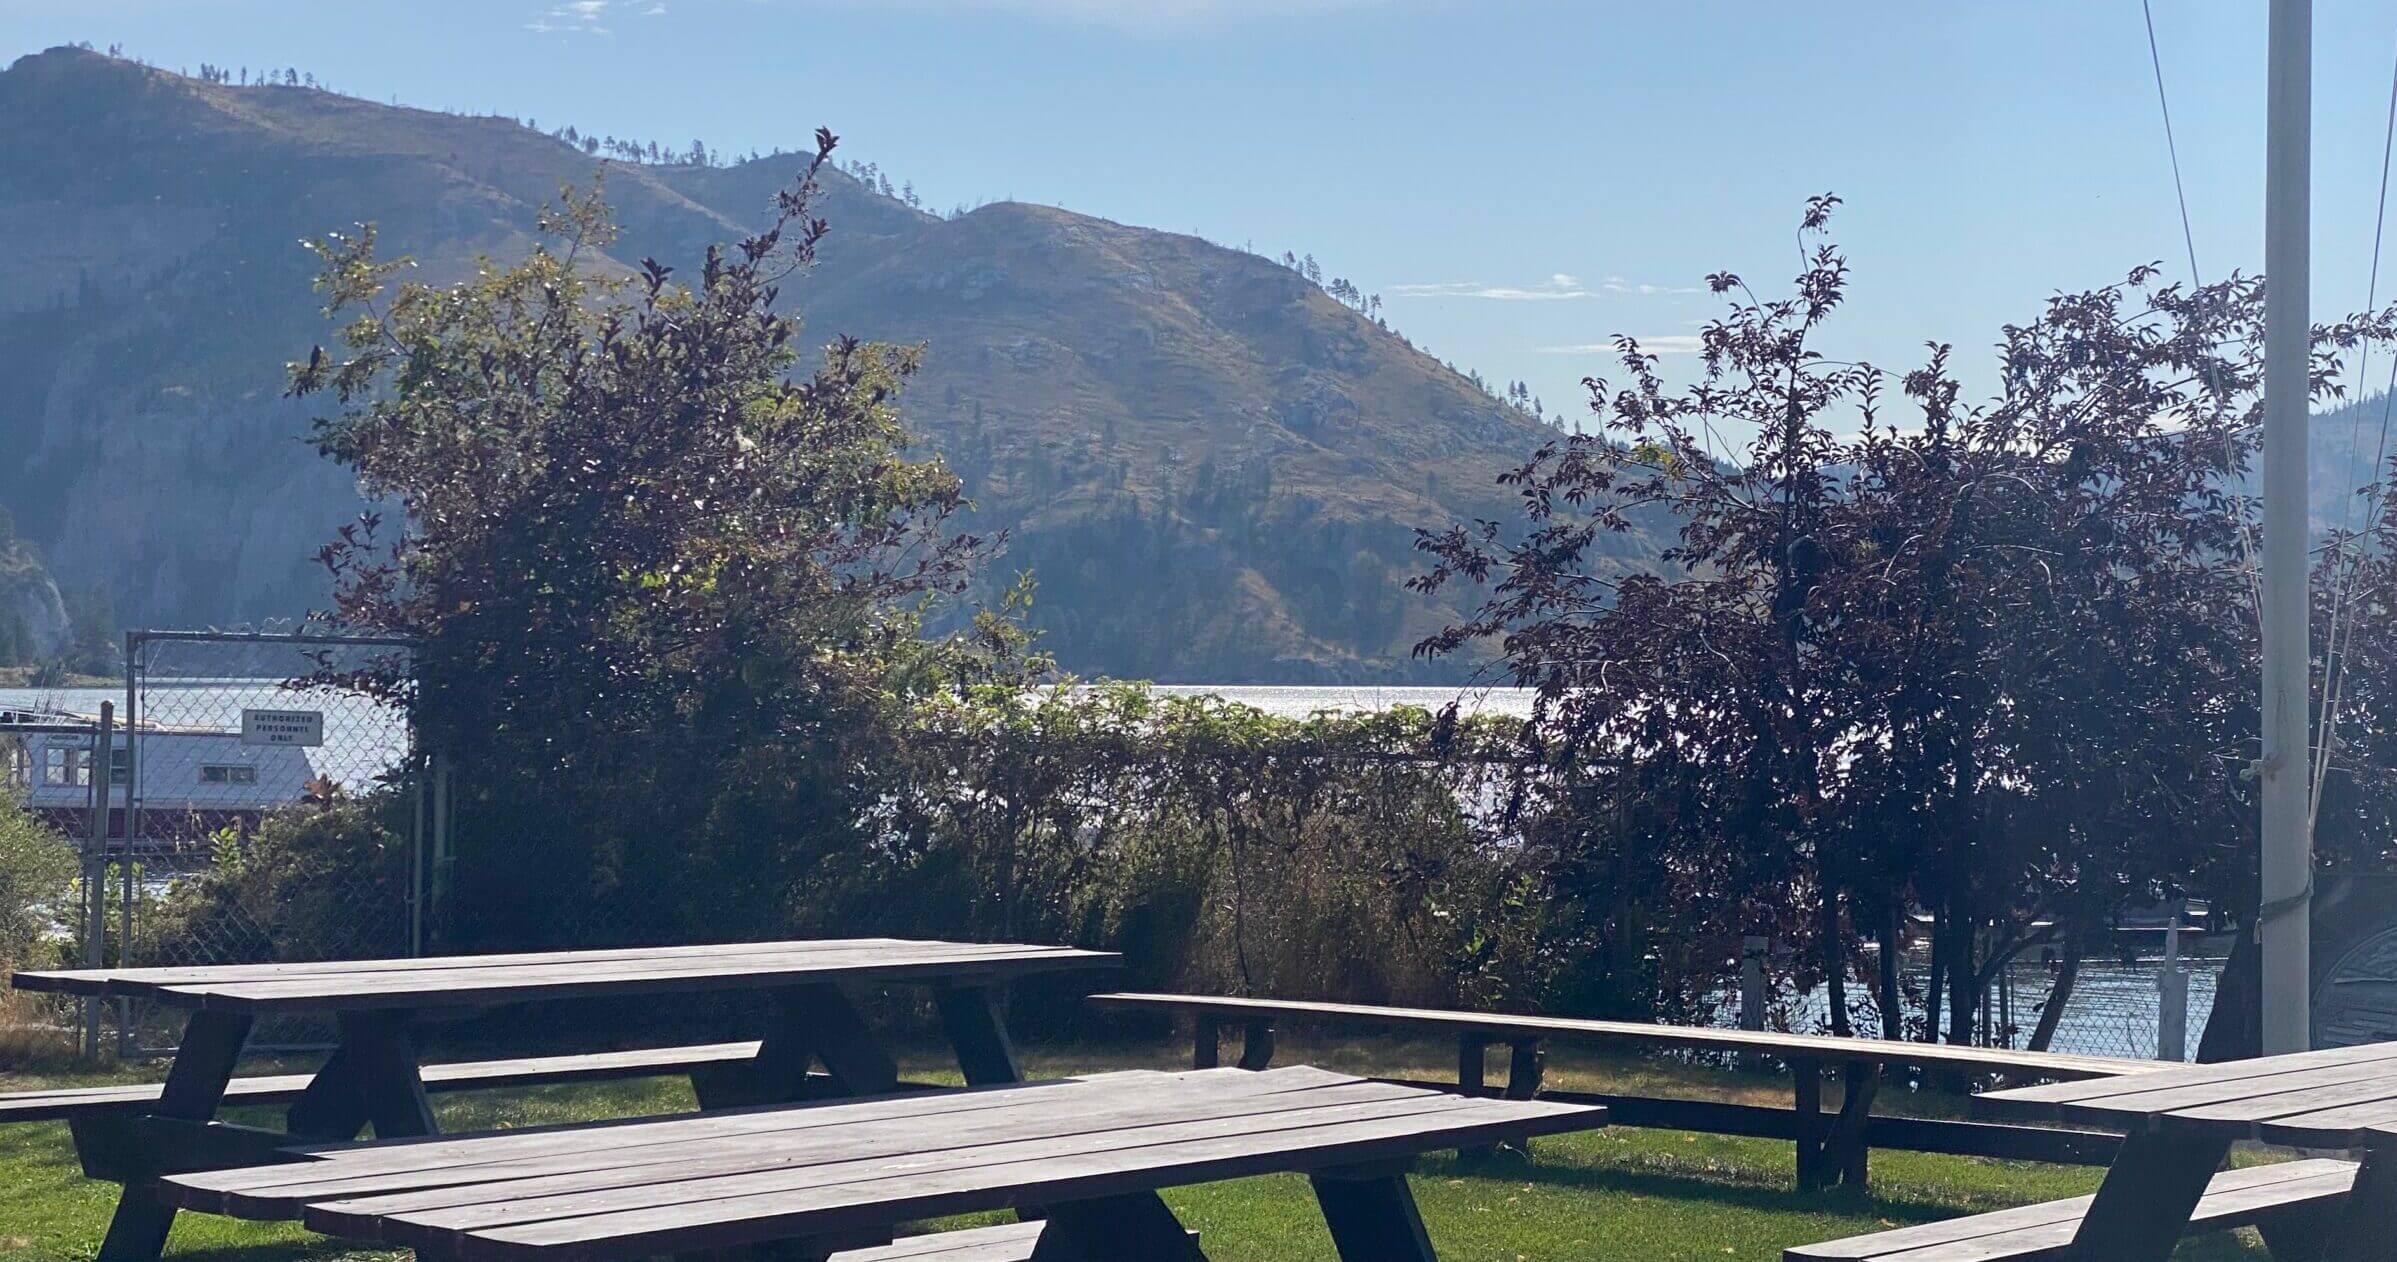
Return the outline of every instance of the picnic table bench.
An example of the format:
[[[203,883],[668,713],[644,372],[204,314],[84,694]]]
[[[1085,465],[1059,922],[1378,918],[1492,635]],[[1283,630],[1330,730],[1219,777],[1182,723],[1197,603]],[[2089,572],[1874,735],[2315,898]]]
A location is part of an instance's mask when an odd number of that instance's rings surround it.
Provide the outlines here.
[[[1422,1152],[1602,1126],[1604,1109],[1558,1102],[1488,1099],[1298,1067],[1269,1070],[1124,1071],[1065,1080],[446,1138],[283,1149],[279,1164],[169,1176],[161,1186],[174,1203],[243,1217],[296,1219],[327,1234],[414,1248],[427,1259],[618,1259],[794,1241],[800,1257],[831,1257],[915,1219],[1036,1206],[1042,1223],[953,1241],[934,1236],[844,1256],[874,1262],[921,1257],[943,1262],[1021,1257],[1041,1262],[1204,1259],[1197,1246],[1155,1193],[1161,1188],[1271,1173],[1307,1173],[1344,1262],[1431,1262],[1435,1255],[1405,1179],[1405,1166]]]
[[[1574,1018],[1497,1014],[1324,1002],[1174,994],[1116,993],[1090,996],[1088,1002],[1108,1009],[1189,1014],[1195,1026],[1194,1066],[1217,1065],[1222,1026],[1237,1023],[1244,1031],[1239,1066],[1261,1070],[1273,1060],[1276,1023],[1285,1019],[1351,1023],[1457,1038],[1460,1090],[1484,1091],[1488,1047],[1503,1043],[1511,1049],[1505,1094],[1511,1098],[1544,1098],[1603,1105],[1611,1123],[1785,1139],[1796,1143],[1798,1183],[1809,1188],[1840,1180],[1862,1186],[1871,1147],[2088,1164],[2105,1163],[2120,1142],[2119,1133],[1872,1114],[1872,1105],[1885,1069],[1892,1066],[1932,1067],[2032,1080],[2113,1079],[2168,1070],[2161,1062],[1984,1047]],[[1544,1087],[1544,1046],[1551,1041],[1770,1055],[1790,1065],[1794,1081],[1794,1109],[1784,1110],[1715,1101],[1561,1092]],[[1822,1076],[1831,1065],[1841,1067],[1844,1091],[1839,1111],[1827,1115],[1822,1108]]]
[[[2397,1256],[2397,1042],[2172,1069],[2136,1078],[2065,1083],[1997,1091],[1975,1098],[1975,1110],[1998,1115],[2111,1125],[2126,1131],[2123,1143],[2096,1195],[1790,1250],[1791,1260],[1901,1258],[1908,1262],[1958,1262],[2037,1257],[2162,1262],[2186,1233],[2255,1222],[2276,1257],[2361,1262]],[[2364,1162],[2309,1160],[2218,1172],[2232,1145],[2245,1139],[2312,1149],[2364,1149]]]
[[[349,1141],[370,1126],[379,1140],[436,1133],[427,1091],[687,1072],[703,1108],[722,1108],[825,1094],[872,1095],[898,1087],[896,1065],[842,988],[871,982],[929,986],[967,1081],[985,1083],[1020,1079],[1000,1014],[999,989],[1021,975],[1113,964],[1113,954],[1042,946],[851,939],[387,960],[17,973],[12,983],[21,989],[107,997],[138,997],[190,1010],[184,1033],[164,1083],[30,1092],[0,1097],[0,1120],[69,1119],[86,1173],[126,1185],[99,1255],[101,1262],[151,1262],[161,1251],[176,1210],[156,1194],[159,1175],[253,1164],[294,1140]],[[418,1028],[433,1013],[539,1000],[685,995],[729,991],[764,991],[773,1011],[759,1042],[430,1067],[419,1063]],[[302,1083],[288,1075],[236,1080],[232,1073],[255,1017],[284,1012],[330,1013],[340,1040],[326,1061]],[[229,1124],[216,1117],[225,1104],[283,1102],[289,1102],[285,1131]]]

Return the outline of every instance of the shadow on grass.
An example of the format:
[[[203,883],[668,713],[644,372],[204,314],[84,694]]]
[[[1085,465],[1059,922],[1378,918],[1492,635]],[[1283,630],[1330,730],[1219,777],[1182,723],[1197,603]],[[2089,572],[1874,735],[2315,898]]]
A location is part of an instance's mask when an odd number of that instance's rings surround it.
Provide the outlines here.
[[[305,1240],[270,1242],[244,1245],[170,1246],[169,1257],[175,1262],[328,1262],[332,1259],[395,1258],[409,1255],[406,1249],[391,1250],[373,1249],[326,1237],[311,1237]]]
[[[1676,1201],[1695,1201],[1774,1214],[1805,1213],[1869,1216],[1904,1222],[1928,1221],[1966,1214],[1951,1201],[1897,1197],[1843,1186],[1808,1192],[1789,1187],[1771,1187],[1723,1178],[1721,1173],[1679,1172],[1650,1168],[1549,1163],[1503,1151],[1495,1155],[1472,1155],[1425,1163],[1421,1173],[1514,1182],[1561,1190],[1590,1191]]]

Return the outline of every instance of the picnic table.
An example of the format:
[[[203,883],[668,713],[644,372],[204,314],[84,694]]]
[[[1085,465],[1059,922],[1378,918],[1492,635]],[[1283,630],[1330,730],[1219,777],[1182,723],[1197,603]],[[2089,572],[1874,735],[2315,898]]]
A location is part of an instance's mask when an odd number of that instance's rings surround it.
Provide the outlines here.
[[[1272,1063],[1277,1020],[1351,1023],[1458,1039],[1458,1089],[1483,1092],[1488,1048],[1498,1042],[1510,1047],[1506,1094],[1604,1105],[1611,1124],[1793,1139],[1798,1183],[1808,1189],[1834,1181],[1864,1185],[1870,1147],[2101,1164],[2113,1154],[2115,1134],[1874,1114],[1873,1105],[1885,1070],[1909,1066],[2010,1077],[2016,1080],[2105,1078],[2162,1071],[2160,1062],[1974,1046],[1622,1021],[1227,996],[1126,993],[1091,995],[1087,1001],[1105,1009],[1189,1014],[1194,1021],[1194,1067],[1213,1067],[1220,1057],[1220,1025],[1237,1021],[1243,1029],[1239,1064],[1253,1071]],[[1544,1085],[1543,1044],[1559,1042],[1772,1056],[1790,1065],[1795,1107],[1785,1110],[1716,1101],[1554,1091]],[[1845,1087],[1836,1113],[1823,1111],[1823,1071],[1836,1065]]]
[[[2126,1131],[2123,1145],[2072,1239],[2071,1256],[2115,1262],[2162,1262],[2186,1229],[2233,1142],[2251,1140],[2303,1148],[2365,1150],[2362,1165],[2346,1174],[2353,1184],[2334,1212],[2266,1231],[2276,1256],[2328,1257],[2350,1262],[2397,1258],[2397,1043],[2380,1043],[2178,1069],[2129,1079],[2065,1083],[1995,1092],[1976,1098],[1976,1108],[2020,1117],[2106,1124]]]
[[[928,985],[968,1083],[987,1084],[1021,1080],[1000,1014],[999,988],[1027,974],[1113,965],[1116,955],[1061,947],[873,939],[846,939],[382,960],[16,973],[19,989],[105,997],[136,997],[190,1010],[185,1031],[154,1105],[76,1135],[86,1169],[126,1185],[99,1255],[103,1262],[150,1262],[159,1255],[176,1212],[155,1184],[159,1175],[254,1164],[296,1139],[348,1141],[370,1124],[379,1140],[434,1135],[438,1129],[428,1102],[416,1034],[427,1013],[540,1000],[664,997],[760,990],[770,995],[772,1015],[754,1054],[695,1079],[703,1107],[793,1099],[824,1089],[851,1096],[889,1092],[897,1084],[896,1064],[842,988],[869,983]],[[338,1043],[290,1108],[286,1131],[231,1125],[215,1119],[254,1019],[267,1013],[329,1013],[337,1023]]]
[[[1597,1127],[1606,1114],[1590,1106],[1471,1097],[1298,1066],[1273,1070],[1128,1071],[1061,1080],[647,1120],[602,1122],[476,1136],[286,1149],[283,1164],[169,1177],[162,1186],[175,1203],[252,1218],[295,1218],[324,1233],[409,1247],[428,1259],[623,1259],[794,1241],[799,1258],[822,1258],[859,1240],[886,1241],[900,1222],[1033,1205],[1046,1223],[1005,1256],[1044,1262],[1204,1259],[1157,1193],[1160,1188],[1278,1172],[1306,1172],[1344,1262],[1434,1262],[1435,1255],[1405,1180],[1405,1166],[1421,1152]],[[922,1242],[924,1256],[944,1256],[933,1237]],[[879,1256],[920,1256],[913,1243]]]

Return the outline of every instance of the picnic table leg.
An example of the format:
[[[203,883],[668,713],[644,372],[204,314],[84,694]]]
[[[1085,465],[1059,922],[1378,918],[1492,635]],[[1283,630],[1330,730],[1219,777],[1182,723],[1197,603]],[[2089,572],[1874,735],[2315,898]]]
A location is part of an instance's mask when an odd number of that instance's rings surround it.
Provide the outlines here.
[[[2343,1262],[2388,1262],[2397,1258],[2397,1154],[2378,1147],[2367,1151],[2349,1195],[2344,1201],[2333,1238],[2339,1246],[2324,1253]],[[2276,1259],[2280,1258],[2279,1246],[2269,1240]]]
[[[1192,1067],[1196,1070],[1214,1069],[1220,1067],[1220,1023],[1213,1014],[1199,1013],[1193,1019],[1193,1050]]]
[[[285,1130],[293,1136],[315,1141],[340,1142],[357,1138],[370,1120],[356,1081],[356,1077],[346,1046],[337,1046],[306,1086],[300,1098],[289,1106],[285,1115]]]
[[[777,990],[773,995],[774,1018],[757,1052],[749,1061],[690,1075],[695,1094],[703,1110],[802,1100],[809,1094],[809,1065],[821,1060],[836,1090],[845,1095],[881,1094],[896,1088],[897,1066],[843,991],[833,983],[813,983]]]
[[[1052,1206],[1047,1212],[1046,1222],[1028,1262],[1121,1262],[1128,1259],[1162,1262],[1208,1262],[1193,1237],[1155,1193],[1142,1193]]]
[[[2318,1209],[2302,1212],[2281,1212],[2257,1222],[2257,1230],[2273,1262],[2329,1262],[2333,1257],[2330,1247],[2344,1226],[2346,1220],[2336,1212]]]
[[[897,1077],[896,1063],[838,985],[825,983],[792,988],[775,995],[781,1014],[781,1027],[789,1033],[800,1033],[842,1092],[854,1095],[881,1094],[895,1089]]]
[[[149,1115],[193,1122],[211,1121],[227,1087],[252,1023],[248,1014],[201,1010],[191,1013],[160,1098]],[[159,1197],[146,1177],[128,1179],[97,1255],[100,1262],[153,1262],[161,1254],[177,1211]],[[138,1158],[155,1154],[134,1154]]]
[[[1508,1080],[1501,1097],[1510,1100],[1526,1101],[1536,1098],[1543,1084],[1545,1063],[1543,1045],[1538,1039],[1518,1039],[1509,1043]],[[1469,1150],[1461,1155],[1494,1156],[1499,1150],[1499,1146],[1492,1145]],[[1527,1157],[1531,1154],[1531,1140],[1518,1139],[1508,1144]],[[1483,1085],[1477,1073],[1475,1087]]]
[[[1327,1172],[1313,1175],[1310,1180],[1342,1262],[1436,1262],[1436,1257],[1403,1171],[1383,1171],[1372,1173]]]
[[[1263,1071],[1269,1067],[1275,1051],[1275,1024],[1270,1018],[1250,1018],[1244,1025],[1241,1057],[1238,1063],[1239,1068],[1250,1071]]]
[[[1117,1257],[1205,1260],[1160,1197],[1151,1191],[1064,1206],[1019,1206],[1019,1219],[1048,1221],[1034,1256],[1044,1262],[1051,1258],[1113,1262]],[[968,1085],[981,1086],[1023,1082],[1025,1078],[1006,1031],[1000,993],[995,986],[954,986],[936,990],[936,1007]]]
[[[1844,1065],[1842,1071],[1843,1097],[1841,1107],[1825,1138],[1821,1169],[1826,1181],[1838,1181],[1858,1190],[1864,1188],[1867,1182],[1869,1151],[1865,1133],[1881,1077],[1881,1067],[1869,1062],[1850,1061]]]
[[[943,1026],[956,1054],[966,1084],[976,1086],[1021,1082],[1025,1079],[1005,1028],[1001,995],[994,986],[942,987],[936,994],[936,1004]]]
[[[341,1051],[346,1052],[344,1071],[356,1108],[372,1126],[378,1140],[438,1134],[438,1127],[421,1079],[411,1013],[390,1009],[338,1013]]]
[[[2069,1256],[2087,1262],[2166,1262],[2189,1225],[2190,1219],[2210,1180],[2229,1151],[2229,1139],[2151,1129],[2127,1134],[2074,1238]]]
[[[1458,1035],[1458,1085],[1461,1093],[1470,1096],[1486,1096],[1488,1038],[1468,1031]],[[1459,1157],[1469,1158],[1494,1156],[1497,1150],[1494,1146],[1482,1145],[1458,1150]]]
[[[1788,1062],[1793,1075],[1794,1101],[1796,1182],[1800,1191],[1816,1191],[1825,1181],[1822,1173],[1824,1126],[1821,1110],[1821,1062],[1810,1058],[1793,1058]]]

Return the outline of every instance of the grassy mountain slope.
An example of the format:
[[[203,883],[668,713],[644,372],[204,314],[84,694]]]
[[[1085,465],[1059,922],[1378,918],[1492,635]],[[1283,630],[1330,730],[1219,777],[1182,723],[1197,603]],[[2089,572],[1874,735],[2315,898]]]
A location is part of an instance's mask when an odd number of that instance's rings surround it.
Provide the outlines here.
[[[973,528],[1009,536],[991,581],[1030,566],[1043,584],[1035,616],[1067,666],[1084,672],[1211,680],[1375,680],[1425,677],[1406,647],[1456,612],[1403,591],[1413,528],[1501,510],[1493,478],[1543,439],[1545,431],[1284,268],[1204,241],[1024,204],[996,204],[952,220],[927,216],[835,174],[823,209],[835,229],[820,267],[790,288],[818,341],[840,333],[929,345],[924,375],[901,404],[910,427],[961,470],[978,505]],[[236,620],[301,611],[320,600],[309,553],[357,507],[353,488],[305,447],[306,413],[279,397],[279,365],[325,335],[298,239],[374,220],[389,251],[413,254],[427,280],[463,275],[479,254],[510,259],[531,246],[537,209],[566,181],[588,182],[599,162],[517,123],[384,106],[304,88],[219,86],[64,48],[22,59],[0,75],[0,228],[17,248],[0,255],[0,443],[0,497],[63,580],[107,586],[130,620],[164,624]],[[607,187],[624,229],[614,260],[682,263],[757,222],[791,160],[768,159],[731,167],[607,166]],[[1638,564],[1652,542],[1625,538],[1624,562]]]

